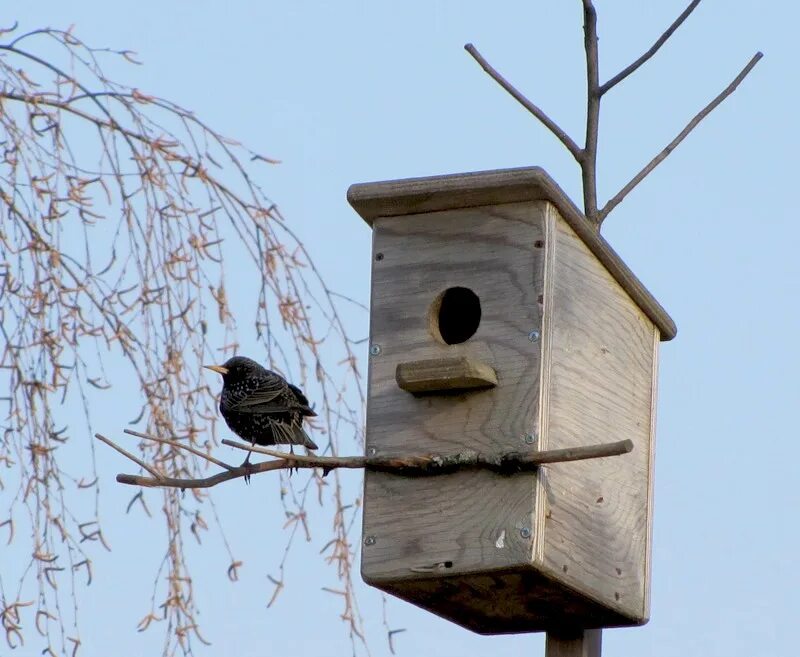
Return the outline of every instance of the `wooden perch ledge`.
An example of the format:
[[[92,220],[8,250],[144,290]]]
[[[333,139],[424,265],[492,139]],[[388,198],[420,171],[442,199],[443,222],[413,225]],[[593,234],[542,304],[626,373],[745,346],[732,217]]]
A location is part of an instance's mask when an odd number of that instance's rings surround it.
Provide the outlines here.
[[[428,476],[452,473],[462,469],[484,469],[507,475],[536,470],[540,465],[621,455],[632,451],[633,444],[631,440],[562,449],[521,452],[491,455],[480,454],[471,450],[449,455],[423,454],[390,457],[370,456],[329,457],[293,455],[266,448],[223,439],[222,444],[238,449],[273,456],[273,460],[252,464],[246,467],[227,464],[177,440],[168,440],[125,429],[127,434],[184,449],[216,465],[222,467],[224,471],[205,478],[195,479],[183,479],[167,477],[103,435],[95,434],[96,438],[110,446],[149,472],[152,477],[119,473],[116,478],[119,483],[147,487],[188,488],[208,488],[232,479],[274,470],[304,468],[321,469],[325,475],[334,468],[367,469],[405,476]]]

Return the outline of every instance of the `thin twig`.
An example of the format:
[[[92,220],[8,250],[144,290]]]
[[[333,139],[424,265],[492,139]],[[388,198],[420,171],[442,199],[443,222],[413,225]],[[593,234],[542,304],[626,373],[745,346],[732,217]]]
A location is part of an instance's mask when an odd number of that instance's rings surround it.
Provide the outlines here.
[[[726,89],[725,89],[691,120],[681,132],[628,183],[612,198],[607,202],[598,215],[598,226],[605,218],[657,165],[661,163],[700,122],[734,91],[762,57],[763,53],[757,52]]]
[[[227,470],[233,470],[237,467],[219,460],[189,445],[176,440],[163,439],[153,436],[128,429],[124,429],[123,432],[124,433],[144,439],[171,446],[177,448],[185,450],[201,458]]]
[[[164,480],[163,475],[140,459],[101,434],[95,434],[95,437],[102,442],[108,445],[137,464],[152,475],[156,481],[160,481]]]
[[[290,458],[301,463],[310,463],[319,461],[320,457],[311,455],[311,456],[296,454],[292,454],[250,443],[243,443],[227,439],[222,439],[221,443],[226,446],[241,450],[272,456],[281,459],[285,459]]]
[[[393,643],[393,638],[395,634],[401,633],[406,631],[405,627],[400,629],[392,630],[388,630],[387,633],[388,642],[390,651],[392,655],[396,655]]]
[[[587,105],[585,146],[579,163],[581,167],[584,202],[584,214],[591,223],[597,226],[597,189],[596,176],[600,104],[601,95],[599,91],[599,62],[597,28],[597,14],[591,0],[583,0],[584,14],[584,44],[586,59],[587,81]]]
[[[365,469],[407,476],[426,476],[452,473],[464,469],[484,469],[503,474],[535,471],[540,465],[621,455],[632,451],[633,444],[631,440],[562,449],[512,453],[496,455],[484,455],[470,450],[450,455],[431,454],[399,456],[370,456],[332,457],[289,455],[260,447],[225,440],[225,444],[242,450],[281,455],[277,459],[235,468],[202,479],[183,479],[162,477],[150,478],[136,475],[118,474],[116,480],[120,483],[149,487],[208,488],[232,479],[274,470],[303,468],[322,469],[325,474],[335,469]],[[110,440],[96,433],[97,438],[116,448]]]
[[[489,64],[472,43],[468,43],[463,48],[475,59],[487,74],[491,77],[553,133],[571,153],[579,162],[583,154],[581,148],[543,111],[520,92]]]
[[[693,0],[689,5],[659,38],[652,47],[636,60],[616,75],[599,87],[599,93],[601,96],[630,75],[656,54],[656,53],[701,2],[701,0]]]

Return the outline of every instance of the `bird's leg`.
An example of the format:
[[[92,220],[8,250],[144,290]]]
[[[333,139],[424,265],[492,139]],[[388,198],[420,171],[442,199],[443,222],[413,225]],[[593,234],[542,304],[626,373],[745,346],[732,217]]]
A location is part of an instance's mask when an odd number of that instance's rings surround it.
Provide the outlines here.
[[[242,463],[241,467],[246,467],[247,471],[244,476],[245,483],[249,485],[251,475],[250,472],[251,468],[250,459],[252,452],[248,451],[247,455],[243,463]],[[254,440],[250,445],[255,445]]]

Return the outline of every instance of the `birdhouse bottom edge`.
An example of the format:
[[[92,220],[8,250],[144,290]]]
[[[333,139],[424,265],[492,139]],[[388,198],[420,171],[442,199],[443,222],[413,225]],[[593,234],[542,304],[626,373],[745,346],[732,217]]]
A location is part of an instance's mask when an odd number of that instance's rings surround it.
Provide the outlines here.
[[[631,617],[598,602],[535,569],[514,569],[448,576],[437,573],[429,578],[385,581],[366,581],[371,585],[481,635],[525,633],[560,630],[587,629],[644,625],[649,620],[645,617]]]

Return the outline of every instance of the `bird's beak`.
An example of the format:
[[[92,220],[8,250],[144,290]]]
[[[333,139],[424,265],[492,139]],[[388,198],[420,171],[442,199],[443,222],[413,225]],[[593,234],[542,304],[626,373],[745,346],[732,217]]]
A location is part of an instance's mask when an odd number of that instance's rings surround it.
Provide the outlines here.
[[[226,368],[222,366],[214,365],[204,365],[203,367],[218,373],[222,375],[226,375],[227,374],[229,370]]]

